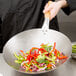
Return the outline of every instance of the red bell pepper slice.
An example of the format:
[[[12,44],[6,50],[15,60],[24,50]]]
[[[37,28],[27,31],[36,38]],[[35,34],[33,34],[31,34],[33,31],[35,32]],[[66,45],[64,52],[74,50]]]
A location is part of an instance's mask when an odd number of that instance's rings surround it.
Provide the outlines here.
[[[54,42],[54,45],[53,50],[55,50],[56,44],[56,42]]]
[[[59,52],[55,49],[54,53],[57,59],[57,52]]]
[[[62,60],[60,59],[67,59],[69,57],[65,56],[60,57],[59,55],[58,59]]]
[[[36,47],[32,47],[30,50],[30,55],[31,53],[34,49],[39,49]]]
[[[41,51],[41,53],[48,52],[43,48],[41,48],[37,50],[39,51],[37,52]]]
[[[24,55],[25,55],[24,51],[22,50],[19,51]]]

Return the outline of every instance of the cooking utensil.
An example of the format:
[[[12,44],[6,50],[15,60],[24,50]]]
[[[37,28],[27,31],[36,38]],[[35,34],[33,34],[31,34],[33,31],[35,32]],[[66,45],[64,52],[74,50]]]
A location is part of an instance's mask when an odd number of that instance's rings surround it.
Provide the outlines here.
[[[15,69],[16,70],[20,72],[23,72],[18,70],[20,69],[18,69],[20,65],[19,65],[14,62],[16,59],[14,55],[14,52],[18,53],[20,49],[21,50],[24,50],[25,52],[29,50],[30,48],[35,47],[39,47],[41,43],[46,43],[44,44],[49,43],[52,45],[53,45],[55,41],[56,43],[56,49],[57,49],[62,52],[69,57],[71,56],[72,48],[71,42],[69,38],[65,35],[63,33],[50,29],[52,30],[49,29],[45,35],[43,31],[41,30],[43,29],[30,29],[32,30],[24,31],[22,32],[17,34],[10,39],[5,45],[3,49],[3,55],[4,59],[8,65],[9,65]],[[42,71],[40,72],[24,72],[22,73],[29,74],[37,74],[49,72],[50,71]],[[51,71],[54,70],[53,68]]]

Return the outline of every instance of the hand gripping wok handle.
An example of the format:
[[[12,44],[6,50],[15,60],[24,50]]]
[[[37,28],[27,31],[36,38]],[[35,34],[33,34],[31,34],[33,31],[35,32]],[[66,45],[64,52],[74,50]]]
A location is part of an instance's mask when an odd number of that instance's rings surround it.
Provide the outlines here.
[[[44,14],[45,18],[42,28],[43,31],[46,32],[48,32],[46,31],[50,28],[49,27],[50,15],[50,11],[49,11]],[[49,5],[53,2],[51,1],[49,1],[48,4]]]
[[[45,16],[45,18],[49,18],[50,20],[50,11],[49,11],[44,14]],[[48,4],[49,6],[52,2],[53,1],[48,1]]]

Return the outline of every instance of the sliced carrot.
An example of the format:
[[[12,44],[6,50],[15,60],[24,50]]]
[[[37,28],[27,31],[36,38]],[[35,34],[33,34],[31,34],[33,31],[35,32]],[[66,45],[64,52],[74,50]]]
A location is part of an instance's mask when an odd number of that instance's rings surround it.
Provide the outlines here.
[[[52,67],[52,65],[50,64],[48,64],[47,67]]]
[[[37,47],[33,47],[29,50],[31,51],[35,49],[39,49]]]
[[[27,67],[25,63],[24,62],[24,66],[28,68],[28,65]]]
[[[50,56],[54,50],[51,50],[49,54]]]
[[[28,70],[32,72],[32,69],[30,69]]]
[[[56,42],[54,42],[54,46],[52,50],[50,52],[50,56],[51,54],[55,49],[56,45]]]
[[[69,57],[65,56],[63,56],[59,57],[61,56],[57,57],[60,59],[67,59]]]
[[[54,45],[53,50],[55,50],[56,44],[56,42],[54,42]]]
[[[42,53],[47,52],[44,48],[40,48],[39,47],[38,52],[40,51]]]
[[[57,52],[59,52],[55,49],[54,53],[57,59]]]
[[[34,49],[39,49],[36,47],[32,47],[30,50],[30,55],[31,53]]]
[[[19,51],[24,55],[25,55],[24,51],[22,50]]]
[[[26,63],[29,64],[30,64],[30,62]]]

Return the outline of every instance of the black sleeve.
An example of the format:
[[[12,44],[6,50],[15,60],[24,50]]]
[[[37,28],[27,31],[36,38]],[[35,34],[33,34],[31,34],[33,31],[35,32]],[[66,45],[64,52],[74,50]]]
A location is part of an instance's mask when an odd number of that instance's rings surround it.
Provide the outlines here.
[[[76,0],[67,0],[68,6],[69,7],[63,8],[61,9],[68,15],[74,11],[76,10]]]

